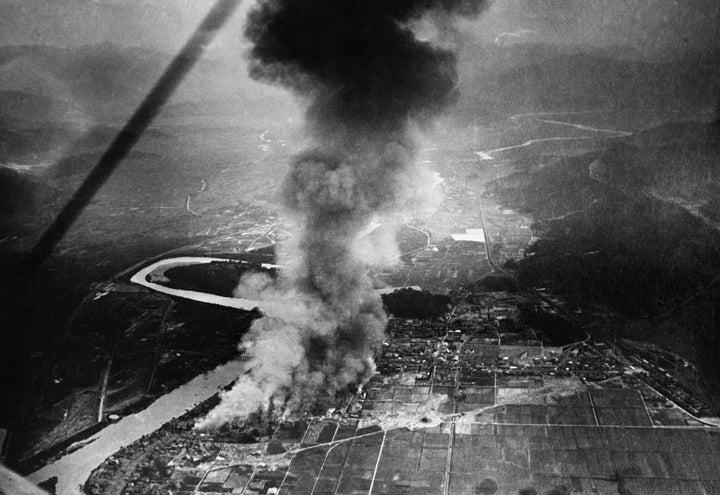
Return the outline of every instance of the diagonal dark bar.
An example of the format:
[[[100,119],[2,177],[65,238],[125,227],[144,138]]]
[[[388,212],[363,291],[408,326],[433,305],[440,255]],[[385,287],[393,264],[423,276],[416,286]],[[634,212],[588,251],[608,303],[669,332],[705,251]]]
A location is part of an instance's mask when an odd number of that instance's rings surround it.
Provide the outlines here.
[[[97,192],[110,176],[121,161],[125,158],[142,134],[183,79],[200,57],[214,36],[230,17],[239,4],[241,0],[218,0],[180,52],[176,56],[163,74],[124,127],[118,134],[79,188],[45,232],[26,259],[26,264],[32,267],[42,264],[49,256],[55,246],[62,238]]]

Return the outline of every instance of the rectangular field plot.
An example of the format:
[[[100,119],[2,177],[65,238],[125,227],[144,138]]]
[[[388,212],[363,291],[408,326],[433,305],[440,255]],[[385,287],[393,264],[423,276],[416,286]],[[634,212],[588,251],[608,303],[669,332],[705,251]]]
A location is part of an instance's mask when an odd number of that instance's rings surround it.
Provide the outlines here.
[[[332,441],[338,428],[337,424],[333,422],[329,422],[324,424],[317,438],[317,443],[321,444],[323,443],[327,443]]]
[[[587,464],[587,460],[582,450],[556,450],[553,454],[559,472],[565,476],[585,477],[591,475],[590,474]]]
[[[378,465],[372,493],[385,493],[432,494],[441,492],[441,486],[443,482],[447,459],[449,435],[427,431],[410,431],[402,429],[387,432]]]
[[[581,391],[552,398],[553,404],[561,407],[582,408],[592,408],[590,398],[587,391]]]
[[[644,408],[624,408],[602,407],[595,407],[595,413],[598,419],[599,425],[610,426],[616,425],[619,426],[651,426],[650,420]]]
[[[661,426],[688,426],[688,421],[687,423],[688,416],[679,409],[671,408],[667,409],[657,408],[647,408],[652,418],[654,425]]]
[[[249,481],[253,473],[253,466],[249,465],[239,465],[231,467],[229,475],[224,482],[224,487],[233,490],[241,489],[245,487]]]
[[[716,443],[720,436],[716,430],[683,428],[681,429],[672,429],[662,428],[657,431],[653,430],[653,434],[647,436],[644,440],[645,443],[651,450],[663,452],[681,452],[705,454],[720,454],[720,443]]]
[[[588,469],[591,476],[602,477],[614,472],[613,460],[609,451],[605,450],[582,450],[583,454],[585,457]]]
[[[608,445],[611,450],[627,450],[647,452],[651,451],[672,453],[677,452],[703,454],[720,454],[714,448],[714,432],[701,429],[635,428],[605,428],[604,431],[608,441]]]
[[[448,453],[447,447],[443,448],[423,448],[420,459],[419,468],[421,471],[440,472],[445,472]]]
[[[352,477],[345,472],[338,485],[337,490],[337,495],[350,495],[360,493],[367,494],[370,489],[372,481],[372,470],[367,476],[361,477]]]
[[[501,406],[495,409],[496,423],[523,424],[531,424],[544,425],[548,423],[548,410],[546,406],[529,404],[521,405],[511,405]]]
[[[258,489],[278,486],[280,474],[285,476],[280,494],[348,495],[361,493],[390,494],[439,494],[445,491],[444,483],[449,479],[448,494],[477,494],[494,488],[497,494],[517,494],[521,489],[532,487],[539,493],[545,493],[564,485],[570,493],[617,493],[619,475],[630,494],[653,495],[657,493],[694,494],[720,493],[720,432],[697,428],[672,429],[668,428],[578,425],[486,424],[458,422],[451,440],[452,423],[445,423],[433,428],[410,430],[401,428],[378,432],[329,446],[310,448],[300,452],[292,459],[287,475],[267,470],[267,479],[257,475],[249,484]],[[234,474],[237,479],[233,486],[248,480],[251,473],[246,471],[235,473],[233,468],[221,470],[207,478],[208,487],[229,488]],[[336,434],[349,435],[355,424],[342,424]],[[519,410],[534,411],[533,405],[523,405]],[[315,429],[324,429],[329,425],[321,422]],[[643,408],[625,408],[644,413]]]
[[[701,482],[696,481],[670,480],[635,479],[630,478],[623,481],[629,493],[661,495],[675,495],[679,494],[686,495],[706,495],[718,493],[718,492]]]
[[[485,387],[493,387],[495,383],[495,379],[494,375],[486,372],[481,372],[466,370],[462,370],[461,373],[460,380],[463,385],[471,385]]]
[[[643,409],[644,405],[641,397],[638,391],[629,389],[593,389],[588,391],[592,399],[594,407],[599,408],[607,407],[612,408],[632,408]]]
[[[335,436],[335,441],[350,438],[355,435],[356,429],[357,429],[358,421],[354,420],[343,420]]]
[[[467,387],[464,389],[466,393],[465,403],[481,406],[494,405],[495,401],[495,391],[493,387]]]
[[[353,477],[361,477],[368,471],[372,472],[375,468],[383,437],[382,433],[370,435],[352,440],[350,449],[348,453],[344,474]]]
[[[423,440],[423,431],[412,432],[407,430],[395,430],[387,433],[385,439],[380,461],[378,465],[378,475],[387,474],[391,477],[391,470],[412,471],[417,470],[421,462],[421,456]]]
[[[414,396],[420,400],[413,400],[414,391],[414,387],[395,387],[393,400],[399,402],[420,402],[426,400],[428,395],[429,387],[417,387],[420,389],[426,391],[423,393],[418,393]]]
[[[282,494],[304,495],[312,493],[316,481],[320,473],[328,448],[329,447],[319,447],[302,451],[295,455],[291,461],[286,479],[282,486]]]
[[[255,493],[264,494],[268,493],[273,489],[277,490],[285,479],[286,469],[267,469],[265,468],[256,470],[245,492],[246,493]]]
[[[350,448],[349,443],[336,444],[328,453],[324,459],[320,473],[316,480],[314,487],[311,493],[322,495],[330,495],[334,494],[339,480],[342,478],[344,470],[347,464],[347,459]]]
[[[591,407],[574,407],[548,406],[548,423],[555,425],[597,425],[596,420]]]
[[[502,471],[483,470],[473,474],[463,474],[451,473],[448,493],[452,494],[469,495],[474,495],[487,493],[508,494],[517,494],[522,489],[531,485],[531,478],[530,474],[525,474],[513,473],[512,477]]]
[[[611,454],[613,464],[618,473],[622,476],[627,477],[653,478],[666,479],[670,478],[671,466],[670,460],[662,454],[654,452],[641,452],[613,451]]]
[[[511,376],[499,375],[497,378],[497,386],[507,388],[523,388],[527,389],[534,388],[540,388],[543,384],[542,378],[538,376]]]
[[[548,429],[548,435],[550,438],[552,443],[553,449],[566,450],[577,450],[579,449],[574,432],[572,427],[560,426],[550,426]]]
[[[474,439],[469,436],[458,436],[452,452],[451,465],[452,472],[457,473],[474,473],[483,470],[488,470],[497,460],[502,458],[503,454],[502,449],[494,445],[479,445],[473,441]]]
[[[366,400],[374,402],[388,402],[392,401],[394,397],[395,391],[391,389],[382,389],[375,388],[368,390]]]
[[[603,429],[589,426],[577,426],[572,428],[573,433],[577,447],[584,450],[609,450],[607,438]]]
[[[335,422],[324,420],[319,421],[314,421],[309,424],[301,441],[304,446],[328,442],[334,435],[337,425]]]
[[[461,388],[465,395],[455,401],[458,412],[465,412],[492,406],[495,404],[495,389],[492,387],[480,387],[470,386]]]
[[[304,421],[298,421],[293,423],[284,423],[279,426],[273,435],[273,439],[283,442],[292,443],[296,443],[300,442],[304,435],[307,428],[307,423]]]
[[[435,495],[443,493],[444,473],[434,472],[410,471],[397,471],[392,478],[384,478],[376,477],[373,487],[372,495],[398,494],[417,495]]]

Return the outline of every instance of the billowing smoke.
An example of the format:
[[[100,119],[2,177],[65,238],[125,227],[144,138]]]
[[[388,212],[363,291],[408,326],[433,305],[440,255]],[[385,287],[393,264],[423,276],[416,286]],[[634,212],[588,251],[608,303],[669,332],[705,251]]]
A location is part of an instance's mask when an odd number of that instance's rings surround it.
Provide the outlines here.
[[[268,300],[278,318],[265,317],[255,322],[241,346],[256,359],[251,371],[223,396],[221,404],[199,423],[199,427],[213,427],[229,421],[240,420],[259,409],[288,412],[331,401],[337,392],[367,379],[373,373],[372,348],[381,342],[386,319],[381,302],[367,275],[367,257],[359,255],[360,235],[375,217],[397,210],[415,194],[423,176],[414,158],[413,129],[425,127],[456,98],[456,61],[453,52],[430,41],[420,41],[411,27],[419,21],[437,23],[445,31],[453,16],[476,16],[485,0],[264,0],[249,14],[246,35],[253,44],[250,54],[250,72],[254,78],[280,84],[295,91],[307,101],[306,119],[309,143],[306,151],[295,158],[283,187],[284,203],[300,232],[281,249],[280,260],[284,267],[277,284],[256,275],[241,281],[237,296]]]

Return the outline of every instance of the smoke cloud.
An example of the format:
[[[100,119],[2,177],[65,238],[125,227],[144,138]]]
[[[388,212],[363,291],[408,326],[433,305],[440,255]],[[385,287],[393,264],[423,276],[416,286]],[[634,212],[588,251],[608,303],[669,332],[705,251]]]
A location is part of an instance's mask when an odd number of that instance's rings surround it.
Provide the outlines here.
[[[381,343],[386,319],[381,300],[368,277],[367,256],[358,253],[367,247],[360,236],[375,218],[401,209],[421,187],[428,175],[414,160],[414,128],[423,129],[456,99],[457,76],[455,55],[447,48],[417,37],[412,27],[420,21],[436,23],[445,31],[455,16],[472,17],[479,14],[486,1],[482,0],[263,0],[249,13],[245,33],[252,46],[249,55],[251,77],[290,88],[306,102],[307,149],[293,160],[282,190],[287,213],[299,227],[299,233],[282,247],[279,261],[285,266],[277,283],[257,276],[243,278],[236,292],[238,296],[264,299],[282,319],[265,317],[256,321],[240,346],[256,359],[251,370],[223,395],[220,405],[197,425],[203,429],[242,419],[259,410],[285,414],[331,403],[336,393],[367,380],[373,373],[372,349]]]

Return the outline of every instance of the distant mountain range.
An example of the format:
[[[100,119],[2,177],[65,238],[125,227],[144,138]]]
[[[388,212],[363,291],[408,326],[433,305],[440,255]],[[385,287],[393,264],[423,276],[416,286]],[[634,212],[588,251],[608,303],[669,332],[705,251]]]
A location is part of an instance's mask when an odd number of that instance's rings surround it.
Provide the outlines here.
[[[60,122],[86,118],[86,115],[82,109],[67,101],[43,95],[17,91],[0,90],[0,117],[6,120],[12,120],[18,123],[22,122],[30,124]]]
[[[712,105],[720,90],[720,54],[714,53],[693,59],[659,63],[644,61],[640,55],[629,49],[602,49],[581,45],[562,46],[538,43],[518,43],[510,45],[472,44],[462,47],[460,57],[460,111],[468,113],[510,114],[524,111],[666,107]],[[106,122],[109,116],[123,116],[140,101],[169,62],[171,55],[154,50],[126,47],[107,42],[96,45],[67,48],[40,46],[0,46],[0,92],[0,118],[21,118],[32,122],[65,120],[83,117]],[[174,103],[213,101],[252,97],[247,91],[248,78],[242,63],[242,54],[238,54],[237,63],[230,64],[216,60],[202,60],[184,81],[173,99]]]
[[[198,21],[205,10],[201,7],[196,13],[189,15],[183,12],[183,3],[187,5],[197,1],[155,0],[151,2],[128,0],[3,0],[0,4],[0,44],[43,44],[63,46],[77,46],[111,40],[118,43],[170,47],[175,46]]]
[[[66,120],[83,117],[97,121],[107,119],[109,115],[124,116],[141,101],[170,61],[171,55],[152,50],[122,47],[112,43],[102,43],[97,45],[66,49],[42,46],[12,46],[0,47],[0,91],[11,92],[3,94],[2,101],[10,99],[12,103],[3,103],[0,109],[0,117],[24,118],[32,122]],[[202,60],[180,87],[174,101],[228,98],[240,90],[235,72],[219,62]],[[42,107],[48,105],[49,109],[43,113]]]
[[[708,107],[714,105],[720,92],[720,66],[717,53],[694,59],[660,63],[647,62],[630,49],[603,50],[587,46],[566,46],[516,43],[507,46],[474,44],[463,46],[460,58],[459,104],[454,111],[462,120],[503,119],[514,113],[561,110],[659,108],[663,110],[676,107]],[[141,100],[170,60],[170,55],[158,51],[125,47],[107,42],[96,45],[67,48],[40,46],[0,46],[0,163],[27,160],[64,145],[73,154],[94,153],[107,144],[123,121]],[[289,110],[290,98],[266,96],[246,91],[247,78],[240,63],[231,67],[221,61],[203,60],[188,76],[161,115],[169,124],[189,116],[201,116],[207,126],[213,117],[233,116],[262,125],[287,121],[298,112]],[[662,147],[673,143],[678,130],[648,130],[625,143],[629,148],[643,148],[643,158],[636,158],[645,164],[641,176],[650,177],[645,169],[653,163],[659,178],[664,165],[675,162],[674,153],[686,153],[679,144],[674,150]],[[597,171],[613,168],[611,155],[607,155]],[[638,166],[634,165],[619,181],[627,184],[627,174],[638,173]],[[697,136],[696,130],[687,130],[688,137]],[[661,192],[662,179],[658,178],[657,191]]]
[[[149,91],[171,59],[171,55],[153,50],[123,47],[112,43],[102,43],[97,45],[72,48],[61,48],[42,46],[0,46],[0,163],[21,160],[43,153],[58,144],[58,128],[65,133],[66,145],[76,148],[80,139],[83,146],[93,141],[105,145]],[[164,124],[190,116],[237,116],[249,124],[287,121],[291,96],[274,98],[266,96],[273,90],[263,91],[263,87],[248,88],[248,78],[238,56],[238,64],[202,59],[184,79],[162,113]],[[102,130],[103,139],[98,141],[98,129]]]
[[[646,61],[630,50],[612,50],[581,46],[558,47],[554,45],[534,44],[517,44],[504,47],[465,47],[464,59],[473,61],[463,66],[461,74],[461,104],[457,106],[466,114],[504,115],[524,112],[601,109],[605,110],[626,109],[705,107],[714,105],[720,92],[720,53],[711,53],[691,59],[670,61],[661,63]]]

